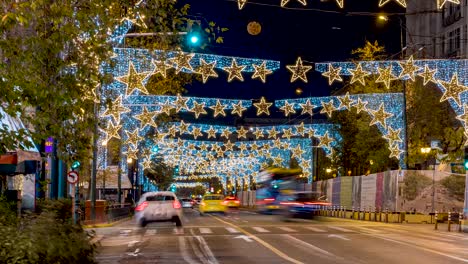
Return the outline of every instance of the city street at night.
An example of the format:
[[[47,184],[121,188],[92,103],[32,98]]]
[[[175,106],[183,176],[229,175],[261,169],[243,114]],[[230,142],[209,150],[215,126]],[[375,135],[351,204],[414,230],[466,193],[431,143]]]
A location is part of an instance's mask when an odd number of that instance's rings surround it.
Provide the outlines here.
[[[320,217],[313,220],[295,219],[287,222],[274,215],[264,215],[249,211],[232,211],[226,215],[210,215],[201,217],[196,210],[188,209],[185,213],[184,227],[178,229],[173,224],[163,223],[151,224],[144,228],[136,227],[131,220],[115,226],[95,229],[100,242],[98,259],[99,263],[383,263],[468,263],[468,234],[446,231],[446,225],[440,226],[438,231],[433,230],[433,225],[425,224],[389,224]]]

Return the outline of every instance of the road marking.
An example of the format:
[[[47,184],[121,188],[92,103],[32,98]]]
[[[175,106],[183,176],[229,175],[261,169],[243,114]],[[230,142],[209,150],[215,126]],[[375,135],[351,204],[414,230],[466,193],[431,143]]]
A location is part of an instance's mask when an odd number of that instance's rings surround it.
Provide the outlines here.
[[[325,232],[325,230],[314,227],[305,227],[306,229],[316,232]]]
[[[233,233],[240,233],[240,231],[234,228],[230,227],[227,227],[225,228],[228,232]]]
[[[287,227],[277,227],[280,229],[287,232],[297,232],[297,231],[291,228]]]
[[[239,235],[241,236],[234,237],[234,239],[242,239],[247,242],[253,242],[253,241],[249,236],[243,235]]]
[[[212,232],[213,231],[209,228],[199,228],[200,233],[203,234],[211,234]]]
[[[240,227],[228,222],[221,219],[215,216],[210,215],[210,216],[223,223],[231,226],[238,229],[239,230],[246,235],[250,237],[280,257],[292,263],[299,264],[303,264],[303,262],[301,262],[295,259],[290,257],[281,251],[271,245],[265,241],[247,231]]]
[[[366,232],[376,233],[380,233],[383,231],[368,228],[364,227],[359,227],[359,229]]]
[[[173,229],[173,234],[182,235],[184,234],[184,229],[180,227],[177,227]]]
[[[327,251],[316,246],[299,239],[287,234],[283,234],[285,235],[280,235],[294,242],[293,244],[298,244],[304,247],[311,249],[320,253],[328,256],[337,258],[337,256]]]
[[[196,239],[198,240],[202,247],[207,258],[209,264],[218,264],[218,262],[214,255],[207,244],[203,237],[199,236],[195,236]]]
[[[187,247],[185,239],[185,237],[180,236],[179,239],[180,251],[183,258],[187,263],[193,264],[197,264],[200,262],[195,261],[188,253]]]
[[[158,232],[157,231],[156,229],[148,229],[147,231],[146,229],[145,236],[149,236],[154,235]]]
[[[458,260],[463,262],[468,263],[468,259],[463,258],[447,254],[434,250],[427,248],[422,247],[409,243],[396,240],[384,237],[380,236],[382,235],[367,234],[363,234],[365,235],[377,238],[388,241],[408,246],[439,255],[447,257],[453,259]]]
[[[343,236],[344,235],[331,234],[327,236],[330,238],[334,238],[332,237],[338,238],[342,240],[344,240],[349,241],[350,239]]]
[[[251,228],[258,232],[263,233],[267,233],[271,232],[261,227],[253,227]]]
[[[345,232],[354,232],[351,230],[347,229],[336,226],[328,226],[328,228],[329,228],[340,231]]]

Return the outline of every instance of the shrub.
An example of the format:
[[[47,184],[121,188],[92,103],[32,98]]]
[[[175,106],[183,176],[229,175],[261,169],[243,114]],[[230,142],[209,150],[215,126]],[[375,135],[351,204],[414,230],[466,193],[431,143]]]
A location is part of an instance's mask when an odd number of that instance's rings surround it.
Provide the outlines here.
[[[423,189],[430,185],[432,183],[431,179],[428,178],[416,172],[408,172],[404,179],[404,190],[403,188],[405,200],[406,199],[410,200],[414,200],[418,195],[421,191]]]
[[[459,200],[463,200],[464,199],[465,185],[465,177],[461,176],[451,175],[441,180],[441,184],[449,191],[450,195],[454,196],[455,198]]]

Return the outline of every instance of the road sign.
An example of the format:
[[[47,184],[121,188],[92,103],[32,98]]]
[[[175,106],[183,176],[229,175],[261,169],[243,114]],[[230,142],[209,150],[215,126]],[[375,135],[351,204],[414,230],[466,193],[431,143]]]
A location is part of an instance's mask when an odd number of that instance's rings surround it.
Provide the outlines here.
[[[78,172],[74,171],[70,171],[67,176],[67,180],[70,184],[74,184],[78,182],[79,177]]]

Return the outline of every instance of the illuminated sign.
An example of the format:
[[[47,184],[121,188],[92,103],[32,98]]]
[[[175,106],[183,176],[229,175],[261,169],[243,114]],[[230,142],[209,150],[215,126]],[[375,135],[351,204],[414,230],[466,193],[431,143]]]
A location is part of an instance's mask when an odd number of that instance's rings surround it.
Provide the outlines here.
[[[53,139],[54,138],[50,137],[46,140],[45,145],[45,153],[51,153],[53,150]]]

